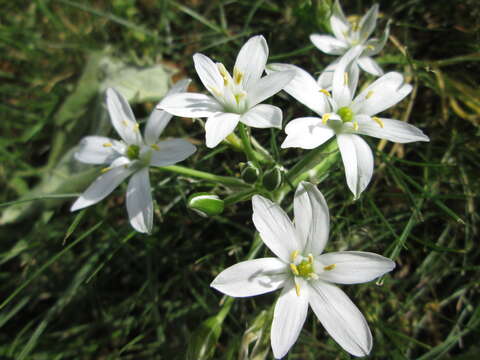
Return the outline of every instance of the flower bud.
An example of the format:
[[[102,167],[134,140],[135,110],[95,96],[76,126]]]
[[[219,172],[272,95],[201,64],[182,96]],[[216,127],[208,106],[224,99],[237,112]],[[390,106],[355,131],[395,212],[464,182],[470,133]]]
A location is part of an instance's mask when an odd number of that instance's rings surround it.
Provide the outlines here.
[[[257,181],[261,171],[250,162],[248,162],[243,168],[241,172],[241,176],[243,180],[247,183],[252,184],[256,182]]]
[[[205,217],[209,216],[218,215],[222,213],[224,209],[224,201],[214,194],[204,193],[195,193],[189,197],[188,202],[188,207],[195,211],[200,215]]]
[[[271,191],[278,189],[282,184],[283,182],[283,173],[282,169],[278,166],[277,165],[272,168],[266,171],[263,177],[262,182],[263,185],[266,190]]]

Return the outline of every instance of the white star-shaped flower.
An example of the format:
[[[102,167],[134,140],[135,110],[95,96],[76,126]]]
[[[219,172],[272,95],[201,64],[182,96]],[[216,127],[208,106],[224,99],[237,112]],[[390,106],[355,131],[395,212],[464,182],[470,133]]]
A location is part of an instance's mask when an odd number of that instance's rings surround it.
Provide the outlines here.
[[[361,19],[354,17],[350,21],[345,16],[338,0],[336,0],[333,6],[330,22],[331,28],[334,36],[315,34],[310,35],[310,39],[315,46],[321,51],[327,54],[334,55],[343,55],[350,49],[358,45],[364,45],[363,53],[355,60],[355,66],[359,66],[365,71],[373,75],[378,76],[383,75],[383,71],[376,61],[371,58],[382,50],[385,45],[389,35],[389,25],[387,25],[381,38],[369,38],[375,29],[378,16],[378,4],[373,5]],[[335,59],[322,73],[318,79],[319,85],[325,89],[330,89],[333,81],[333,73],[339,61]]]
[[[139,130],[139,126],[127,101],[122,95],[110,87],[106,93],[106,102],[112,125],[122,140],[117,140],[101,136],[88,136],[82,139],[75,157],[78,161],[90,164],[110,164],[102,170],[102,173],[79,197],[71,207],[71,211],[79,210],[97,203],[107,196],[124,180],[131,175],[128,185],[126,196],[126,204],[130,222],[134,229],[143,233],[151,232],[153,224],[153,207],[148,168],[152,166],[165,166],[172,165],[185,159],[195,152],[196,148],[186,140],[180,139],[171,139],[159,141],[159,137],[173,115],[156,109],[150,115],[145,129],[143,139]],[[173,94],[185,91],[189,83],[189,79],[178,82],[167,94]]]
[[[181,93],[166,97],[159,103],[158,107],[174,115],[185,117],[208,118],[205,125],[207,147],[215,147],[234,130],[239,121],[251,127],[262,128],[281,128],[282,122],[282,110],[276,106],[260,103],[280,91],[294,76],[293,72],[276,73],[262,77],[268,56],[268,46],[263,36],[259,35],[251,38],[243,45],[237,57],[233,71],[233,76],[228,72],[222,63],[215,63],[205,55],[197,53],[193,57],[195,68],[200,79],[212,96],[196,93]]]
[[[355,198],[358,198],[370,182],[373,172],[374,161],[372,152],[368,145],[359,135],[366,135],[400,143],[405,143],[417,141],[429,141],[428,137],[419,129],[402,121],[374,116],[399,102],[411,92],[412,86],[405,83],[402,75],[397,72],[389,72],[375,81],[354,98],[358,80],[358,70],[355,64],[355,59],[362,51],[362,46],[350,49],[342,58],[335,69],[331,94],[319,86],[312,76],[302,69],[296,66],[288,64],[272,64],[267,67],[267,71],[281,71],[292,70],[296,72],[296,77],[283,89],[289,94],[318,114],[321,117],[304,117],[291,120],[284,129],[288,136],[281,146],[282,148],[297,147],[305,149],[314,149],[336,135],[345,171],[347,183]]]
[[[266,293],[283,288],[275,306],[271,332],[271,344],[275,358],[283,358],[297,339],[306,319],[309,305],[326,330],[341,347],[354,356],[367,356],[372,349],[372,336],[365,318],[344,292],[333,284],[354,284],[368,282],[394,269],[395,263],[389,259],[373,253],[354,251],[344,251],[322,254],[328,240],[329,230],[329,212],[325,199],[319,190],[312,184],[304,182],[297,187],[294,199],[295,226],[290,220],[288,216],[278,205],[263,197],[257,195],[252,198],[253,212],[253,221],[264,243],[277,257],[263,258],[241,262],[224,270],[214,280],[210,286],[228,295],[235,297],[248,297]]]

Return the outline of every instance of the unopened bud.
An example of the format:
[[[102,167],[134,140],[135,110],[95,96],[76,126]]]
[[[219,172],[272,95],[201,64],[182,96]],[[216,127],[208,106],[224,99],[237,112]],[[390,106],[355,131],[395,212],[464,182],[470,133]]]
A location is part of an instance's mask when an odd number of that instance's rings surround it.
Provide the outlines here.
[[[263,185],[266,190],[271,191],[278,189],[282,184],[283,182],[283,172],[279,166],[274,166],[274,167],[266,171],[263,177],[262,182]]]
[[[209,216],[218,215],[222,213],[224,209],[224,201],[214,194],[206,193],[195,193],[189,197],[188,202],[188,207],[195,211],[200,215],[205,217]]]
[[[252,184],[256,182],[257,181],[261,171],[250,162],[248,162],[243,168],[241,172],[241,176],[243,180],[247,183]]]

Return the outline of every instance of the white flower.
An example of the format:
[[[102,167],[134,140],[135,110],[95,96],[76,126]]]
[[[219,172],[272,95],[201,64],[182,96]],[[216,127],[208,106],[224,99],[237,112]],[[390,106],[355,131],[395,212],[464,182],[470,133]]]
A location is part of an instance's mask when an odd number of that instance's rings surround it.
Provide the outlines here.
[[[293,72],[277,73],[262,77],[268,56],[268,46],[263,36],[254,36],[243,45],[237,57],[232,77],[222,63],[215,63],[205,55],[197,53],[193,57],[195,68],[200,79],[212,96],[196,93],[180,93],[165,98],[159,103],[159,108],[177,116],[187,117],[208,118],[205,126],[206,134],[206,145],[211,148],[216,146],[233,131],[239,122],[258,128],[268,128],[272,127],[281,128],[282,120],[282,110],[276,106],[259,103],[280,91],[294,76]]]
[[[315,46],[323,52],[332,55],[343,55],[350,49],[358,45],[363,45],[364,49],[361,55],[355,62],[355,66],[359,66],[365,71],[376,76],[380,76],[384,73],[381,68],[371,56],[376,55],[382,50],[389,36],[389,25],[387,25],[381,38],[369,38],[375,29],[378,16],[378,4],[373,5],[361,19],[352,16],[350,21],[346,18],[340,5],[338,0],[336,0],[333,6],[330,22],[331,28],[334,36],[315,34],[310,35],[310,39]],[[323,71],[318,80],[319,85],[325,89],[330,89],[333,78],[333,73],[338,62],[338,59],[332,63]]]
[[[353,99],[358,81],[358,70],[353,61],[362,52],[362,47],[355,47],[348,51],[341,59],[334,73],[332,94],[321,88],[308,73],[296,66],[287,64],[272,64],[268,66],[268,71],[278,71],[293,70],[297,72],[297,76],[283,89],[289,94],[322,117],[304,117],[295,119],[289,122],[285,128],[287,137],[281,146],[282,148],[297,147],[307,149],[312,149],[319,146],[336,135],[344,166],[347,183],[355,198],[359,197],[371,180],[374,162],[372,152],[367,144],[359,135],[367,135],[400,143],[405,143],[417,141],[429,141],[428,137],[419,129],[404,122],[387,118],[380,118],[374,115],[387,109],[399,102],[411,92],[412,86],[405,83],[402,74],[395,72],[389,72],[375,81]]]
[[[112,125],[122,140],[116,140],[100,136],[87,136],[80,142],[78,151],[74,154],[77,160],[89,164],[109,164],[107,168],[102,169],[102,173],[72,205],[71,211],[78,210],[97,203],[107,196],[124,180],[131,175],[128,185],[126,196],[126,204],[130,222],[134,229],[143,233],[150,233],[153,225],[153,205],[150,186],[148,166],[165,166],[172,165],[185,159],[195,152],[196,148],[186,140],[180,139],[172,139],[159,141],[159,137],[170,120],[172,116],[166,112],[154,109],[149,118],[144,133],[144,139],[139,131],[139,126],[128,103],[122,95],[110,87],[106,93],[106,102]],[[189,79],[178,82],[167,94],[172,94],[185,91],[189,83]]]
[[[263,258],[241,262],[226,269],[215,278],[211,286],[227,295],[235,297],[247,297],[266,293],[283,288],[275,306],[271,334],[271,343],[275,359],[285,356],[298,337],[306,318],[309,304],[326,330],[340,346],[354,356],[364,356],[370,353],[372,345],[372,336],[365,318],[343,291],[333,284],[352,284],[368,282],[394,269],[395,263],[389,259],[373,253],[354,251],[344,251],[322,254],[327,242],[329,233],[329,213],[325,199],[318,189],[310,183],[303,182],[298,186],[294,200],[295,225],[278,205],[258,195],[252,197],[253,211],[253,221],[264,243],[277,257]]]

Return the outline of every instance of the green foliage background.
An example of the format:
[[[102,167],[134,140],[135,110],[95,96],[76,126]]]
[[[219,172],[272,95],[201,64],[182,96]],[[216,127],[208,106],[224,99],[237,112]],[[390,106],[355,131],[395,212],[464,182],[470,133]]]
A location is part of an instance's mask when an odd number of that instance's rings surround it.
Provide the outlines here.
[[[329,1],[165,0],[59,0],[3,1],[0,17],[0,132],[0,197],[3,223],[0,227],[0,359],[8,359],[242,359],[269,359],[268,324],[276,294],[232,301],[225,299],[208,284],[221,270],[247,257],[255,237],[249,200],[228,207],[222,216],[202,218],[186,208],[186,198],[195,191],[214,191],[225,197],[232,191],[217,184],[158,171],[151,176],[157,208],[153,236],[135,234],[128,224],[122,186],[103,202],[79,213],[70,214],[68,205],[99,171],[68,161],[68,152],[82,136],[109,129],[103,105],[102,86],[112,73],[117,77],[160,63],[159,83],[187,75],[202,89],[192,67],[192,53],[203,52],[231,67],[242,43],[253,34],[264,34],[270,47],[270,61],[295,63],[316,74],[334,59],[315,50],[307,35],[328,30]],[[480,94],[480,6],[477,0],[381,0],[382,26],[392,18],[392,37],[378,59],[384,69],[402,71],[415,86],[414,94],[392,110],[390,116],[411,122],[431,137],[431,143],[394,144],[368,139],[377,159],[373,181],[360,200],[354,202],[347,188],[341,162],[313,179],[326,196],[332,217],[331,249],[369,250],[394,258],[398,269],[378,282],[344,288],[365,315],[375,336],[371,359],[477,359],[480,328],[478,223]],[[183,164],[220,175],[238,176],[243,155],[223,145],[209,151],[204,145],[204,134],[200,124],[175,117],[166,135],[187,137],[199,146],[198,152]],[[287,359],[349,359],[311,314]],[[253,130],[254,137],[289,168],[307,153],[301,150],[278,151],[276,146],[286,135],[278,130]],[[307,109],[283,94],[270,100],[283,108],[285,121],[308,113]],[[153,94],[136,94],[134,111],[139,118],[147,116],[157,100]],[[346,14],[362,14],[374,3],[370,0],[342,1]],[[264,247],[255,247],[258,257],[269,253]],[[107,66],[94,63],[101,57],[108,57]],[[290,211],[291,193],[282,204]]]

